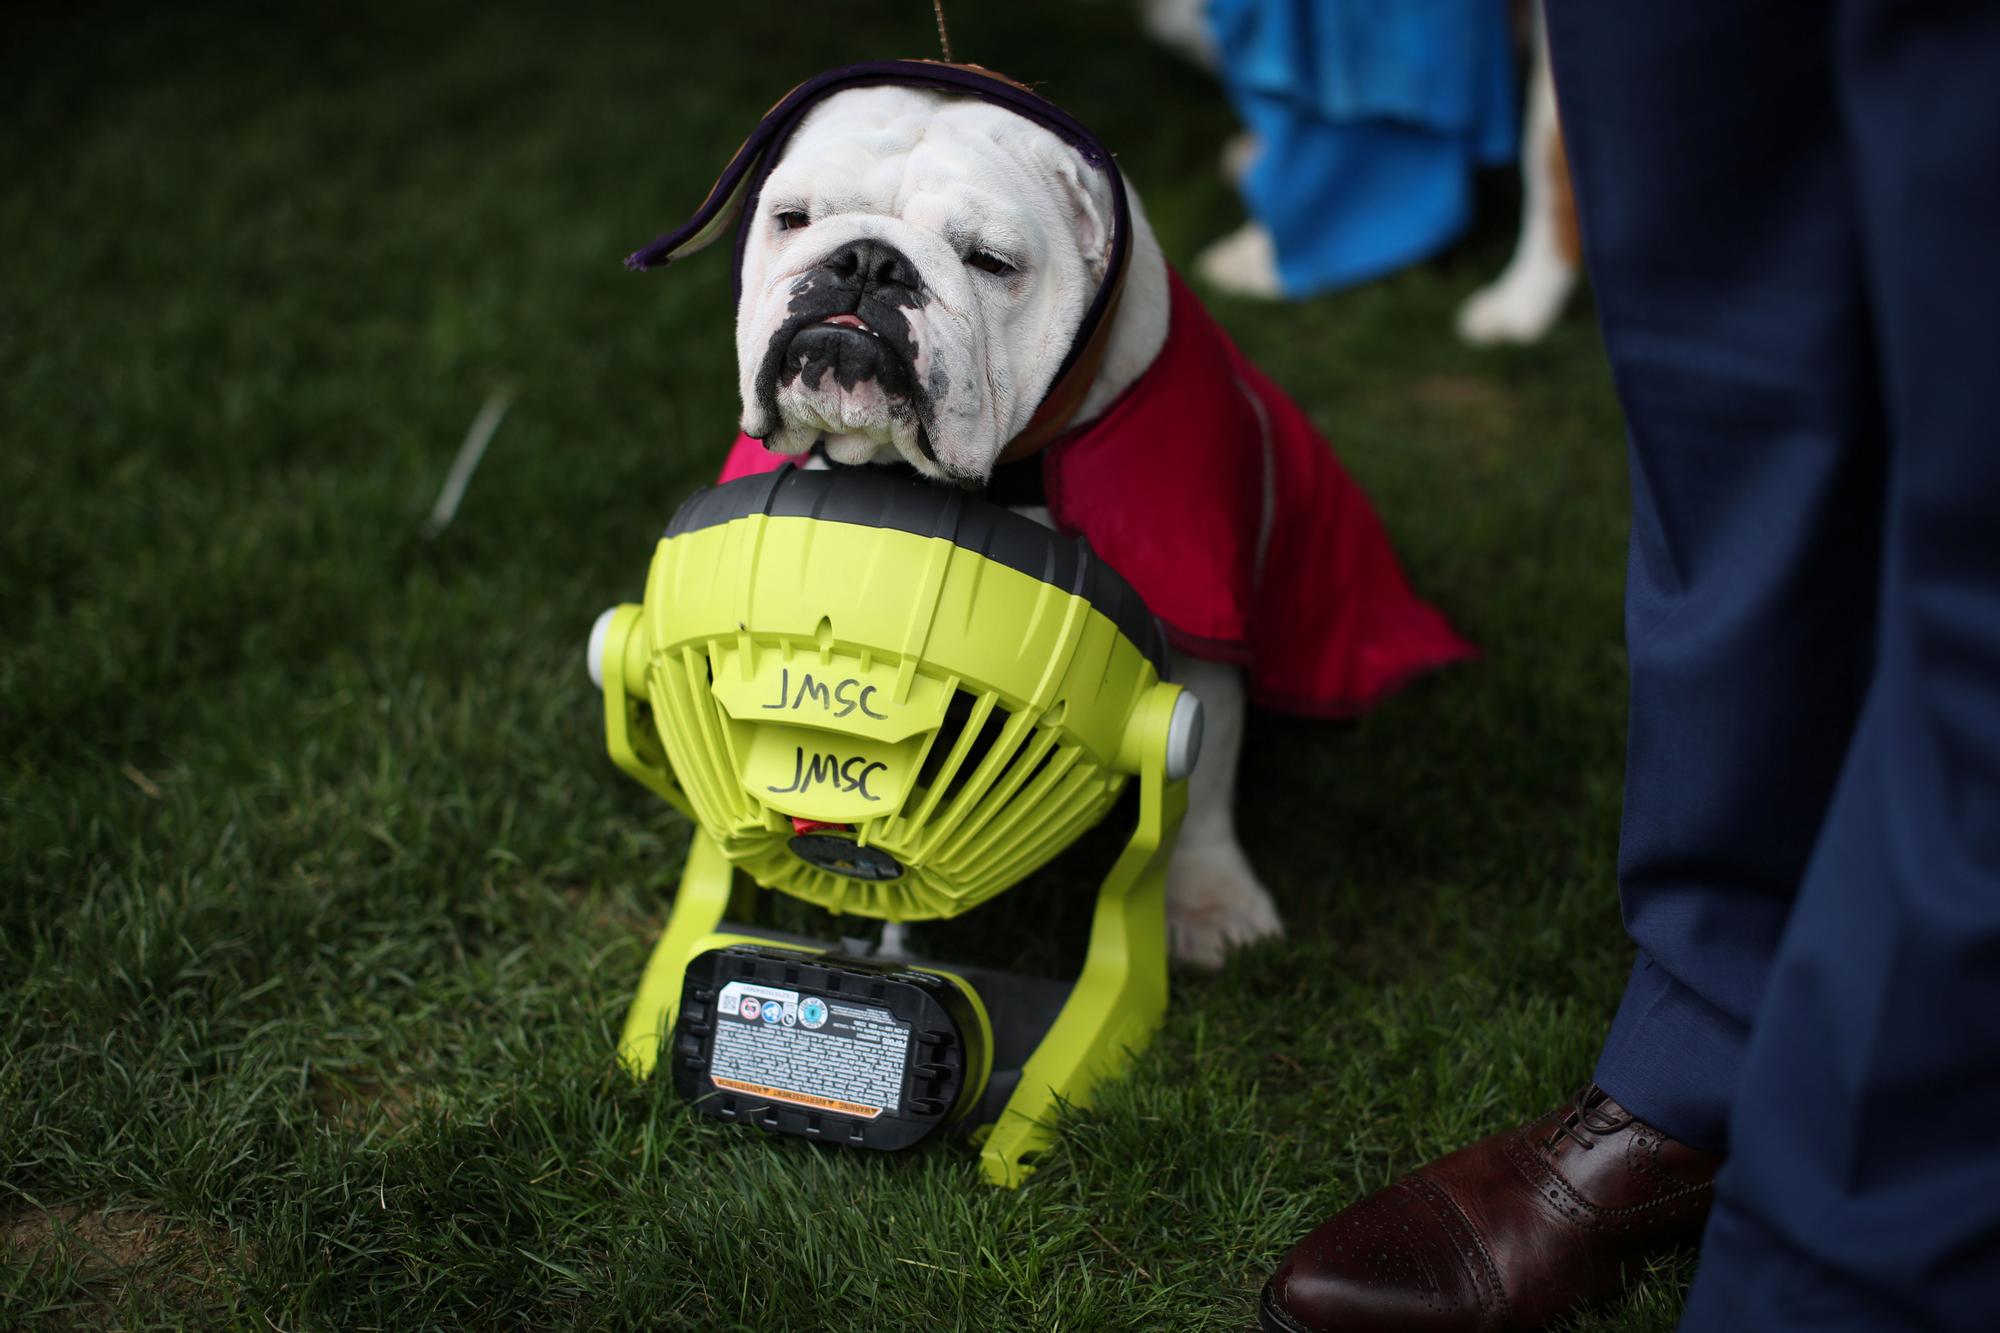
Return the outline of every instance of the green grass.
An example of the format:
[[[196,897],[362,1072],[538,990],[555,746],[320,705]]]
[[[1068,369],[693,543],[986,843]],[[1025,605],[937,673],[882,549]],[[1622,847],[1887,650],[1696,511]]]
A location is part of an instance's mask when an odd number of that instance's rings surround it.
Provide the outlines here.
[[[1486,655],[1347,727],[1259,718],[1249,737],[1241,826],[1292,928],[1214,975],[1180,974],[1163,1036],[1015,1194],[986,1189],[961,1145],[883,1160],[757,1137],[689,1116],[665,1089],[631,1085],[610,1055],[625,1003],[668,900],[687,828],[607,763],[579,649],[595,612],[635,593],[658,525],[714,467],[734,417],[726,264],[719,256],[640,280],[617,257],[687,212],[758,112],[798,76],[850,58],[934,50],[926,5],[846,6],[832,22],[652,5],[587,13],[375,8],[260,16],[179,6],[80,11],[12,32],[0,55],[0,246],[0,1192],[0,1323],[335,1328],[643,1326],[696,1329],[1238,1329],[1282,1249],[1318,1218],[1443,1150],[1544,1108],[1586,1075],[1628,961],[1612,887],[1623,699],[1618,610],[1625,514],[1619,420],[1586,312],[1537,350],[1475,355],[1448,336],[1453,305],[1505,257],[1505,197],[1470,248],[1362,291],[1284,309],[1214,303],[1246,348],[1307,405],[1375,496],[1418,584],[1483,645]],[[1212,86],[1142,43],[1124,7],[953,5],[959,53],[1037,80],[1118,147],[1176,261],[1238,219],[1212,164],[1229,119]],[[1024,955],[1081,938],[1074,875],[919,938]],[[467,421],[499,385],[518,395],[453,528],[427,543],[418,528]],[[1667,1329],[1689,1267],[1682,1258],[1576,1328]]]

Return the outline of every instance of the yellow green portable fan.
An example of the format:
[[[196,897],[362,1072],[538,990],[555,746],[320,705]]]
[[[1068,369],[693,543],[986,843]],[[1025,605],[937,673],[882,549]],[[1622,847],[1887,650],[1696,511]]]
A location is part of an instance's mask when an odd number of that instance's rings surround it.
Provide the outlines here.
[[[1058,1100],[1080,1105],[1156,1031],[1166,1002],[1165,871],[1201,736],[1199,701],[1160,679],[1167,653],[1160,629],[1134,591],[1083,544],[968,494],[870,468],[786,469],[705,489],[680,508],[654,553],[643,606],[621,605],[598,618],[588,649],[614,763],[697,822],[673,911],[648,964],[622,1035],[621,1056],[642,1077],[664,1059],[679,1092],[707,1114],[834,1143],[881,1149],[908,1148],[949,1124],[982,1137],[982,1172],[995,1184],[1019,1184],[1029,1155],[1049,1145]],[[841,913],[896,923],[956,917],[1020,883],[1106,815],[1135,776],[1139,800],[1131,837],[1099,888],[1085,961],[1073,986],[991,970],[876,957],[732,920],[755,910],[738,877]]]

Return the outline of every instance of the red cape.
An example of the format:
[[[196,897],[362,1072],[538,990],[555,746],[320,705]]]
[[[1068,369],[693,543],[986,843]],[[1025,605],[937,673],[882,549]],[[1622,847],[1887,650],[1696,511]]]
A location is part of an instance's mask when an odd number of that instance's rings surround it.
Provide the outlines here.
[[[1172,274],[1169,336],[1153,365],[1098,418],[1059,435],[1041,455],[1051,519],[1062,532],[1083,538],[1139,591],[1179,651],[1245,667],[1251,699],[1266,707],[1313,716],[1346,716],[1365,710],[1418,674],[1474,654],[1438,612],[1411,593],[1374,509],[1296,404],[1247,361],[1179,277]],[[788,461],[739,435],[724,465],[721,480],[774,470]]]

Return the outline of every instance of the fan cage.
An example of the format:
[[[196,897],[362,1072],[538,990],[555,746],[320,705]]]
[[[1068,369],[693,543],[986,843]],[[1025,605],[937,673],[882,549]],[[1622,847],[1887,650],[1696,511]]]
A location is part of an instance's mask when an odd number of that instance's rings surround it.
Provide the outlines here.
[[[951,696],[942,720],[924,739],[915,777],[893,810],[852,826],[856,843],[886,851],[904,867],[900,878],[859,880],[808,863],[791,852],[791,820],[753,798],[736,780],[752,727],[730,717],[710,689],[722,653],[739,641],[711,639],[653,653],[647,691],[674,769],[698,819],[729,859],[761,885],[838,912],[892,920],[948,919],[985,902],[1041,867],[1110,810],[1128,777],[1096,761],[1062,724],[1068,710],[1061,699],[1037,716],[995,690],[971,688],[961,678],[917,668],[942,683]],[[823,645],[758,635],[758,646],[819,656]]]

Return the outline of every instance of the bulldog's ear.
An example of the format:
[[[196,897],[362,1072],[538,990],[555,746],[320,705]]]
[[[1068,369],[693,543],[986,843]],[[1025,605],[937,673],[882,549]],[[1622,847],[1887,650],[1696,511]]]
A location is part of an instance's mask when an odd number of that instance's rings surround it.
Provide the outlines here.
[[[1105,174],[1085,162],[1065,144],[1055,163],[1056,174],[1064,189],[1079,246],[1093,282],[1102,282],[1111,260],[1115,215],[1111,194],[1112,184]]]

